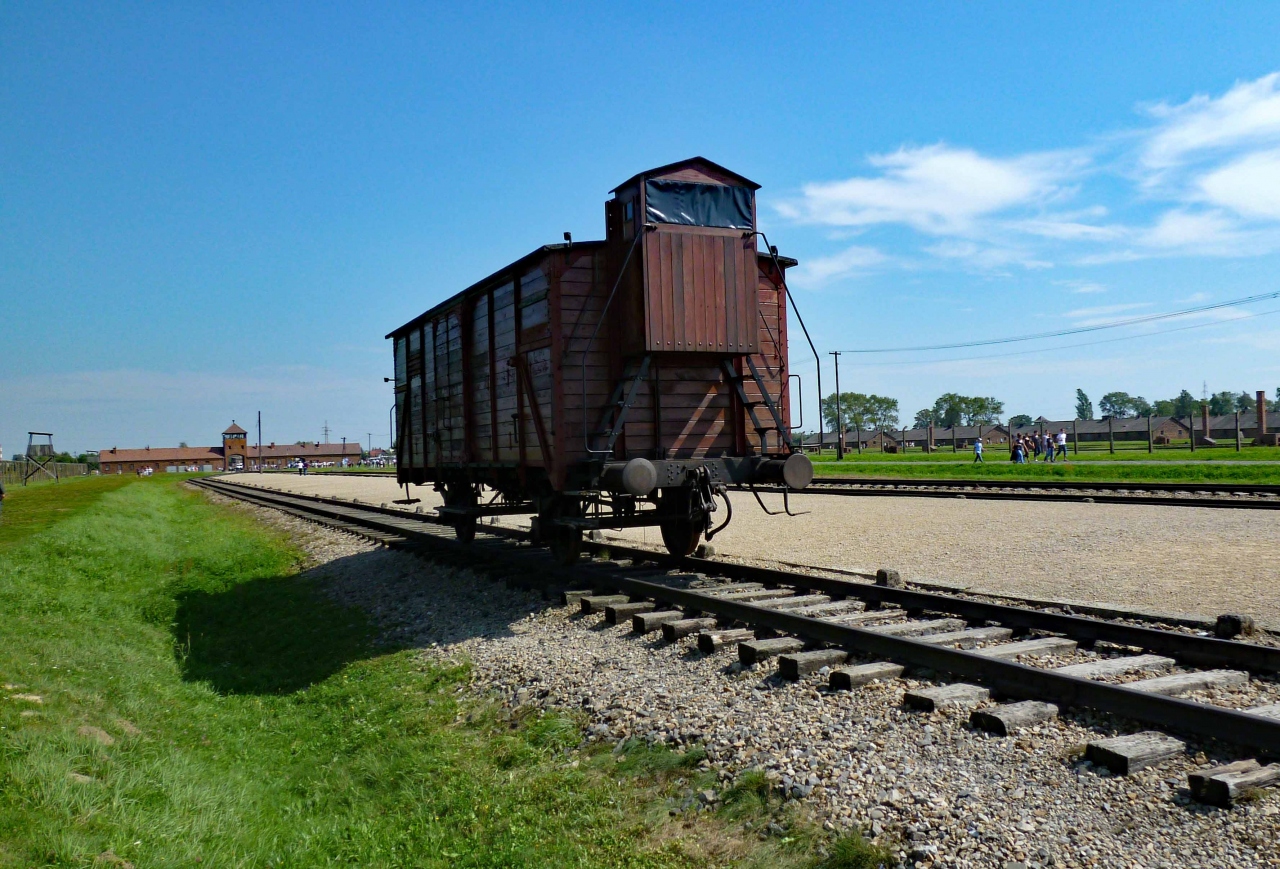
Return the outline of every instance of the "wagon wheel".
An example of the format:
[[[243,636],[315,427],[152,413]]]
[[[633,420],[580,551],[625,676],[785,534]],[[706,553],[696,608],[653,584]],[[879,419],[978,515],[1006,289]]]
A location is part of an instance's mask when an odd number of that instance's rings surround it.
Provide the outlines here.
[[[547,542],[555,561],[562,566],[571,566],[577,563],[582,550],[583,532],[581,528],[558,524],[555,520],[562,517],[575,517],[581,515],[581,503],[564,499],[557,498],[548,512],[547,519],[538,523]]]
[[[454,507],[471,508],[476,506],[477,499],[474,487],[467,483],[457,483],[446,486],[444,497],[446,506]],[[463,543],[469,543],[473,541],[476,533],[477,523],[477,517],[473,515],[462,517],[454,517],[453,522],[456,538]]]
[[[702,534],[702,524],[689,516],[689,491],[684,489],[665,490],[662,497],[661,509],[673,517],[661,522],[660,529],[663,542],[669,553],[679,558],[690,556],[696,549]]]

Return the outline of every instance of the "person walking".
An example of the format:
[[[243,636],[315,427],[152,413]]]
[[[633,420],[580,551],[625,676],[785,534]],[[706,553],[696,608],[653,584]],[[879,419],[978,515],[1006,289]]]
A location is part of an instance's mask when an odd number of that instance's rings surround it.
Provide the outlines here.
[[[1059,432],[1056,436],[1057,458],[1065,458],[1067,454],[1067,435],[1064,428],[1060,428]]]
[[[973,446],[974,452],[974,463],[983,463],[985,464],[983,456],[983,442],[980,437],[975,439]]]

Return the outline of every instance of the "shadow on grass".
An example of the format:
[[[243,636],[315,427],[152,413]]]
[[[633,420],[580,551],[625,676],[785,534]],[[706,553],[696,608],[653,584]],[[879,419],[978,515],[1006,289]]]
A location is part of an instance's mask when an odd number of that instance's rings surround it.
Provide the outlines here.
[[[288,694],[324,680],[352,662],[394,650],[381,643],[375,647],[373,626],[360,610],[335,603],[323,594],[305,572],[299,575],[250,580],[219,591],[189,590],[178,593],[174,634],[175,648],[186,680],[208,682],[216,691],[226,694]]]
[[[171,594],[177,609],[172,619],[174,648],[186,681],[205,681],[222,694],[288,694],[325,680],[351,663],[404,649],[451,645],[476,637],[494,639],[512,635],[511,625],[547,604],[534,593],[517,592],[464,571],[418,557],[381,549],[343,557],[299,574],[229,583],[218,589],[180,587]]]

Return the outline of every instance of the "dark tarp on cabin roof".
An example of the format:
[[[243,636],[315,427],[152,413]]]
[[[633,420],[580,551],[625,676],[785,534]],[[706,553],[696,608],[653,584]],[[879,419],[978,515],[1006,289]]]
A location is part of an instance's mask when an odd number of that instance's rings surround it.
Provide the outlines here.
[[[646,219],[658,223],[753,230],[752,211],[752,192],[750,188],[658,179],[646,181]]]

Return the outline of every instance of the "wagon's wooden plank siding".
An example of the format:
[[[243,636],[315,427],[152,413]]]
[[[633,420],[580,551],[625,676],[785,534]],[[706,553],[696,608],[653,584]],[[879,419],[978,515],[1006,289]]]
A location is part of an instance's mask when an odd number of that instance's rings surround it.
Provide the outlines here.
[[[758,281],[757,290],[758,310],[757,323],[754,327],[758,351],[752,358],[765,381],[769,395],[781,413],[785,427],[790,425],[789,401],[786,394],[788,390],[782,363],[787,346],[785,303],[781,288],[770,279],[773,263],[766,257],[758,257],[757,268]],[[745,438],[751,450],[760,449],[760,438],[754,430],[748,414],[744,412]],[[760,391],[752,379],[748,378],[743,385],[749,401],[760,401]],[[767,407],[761,406],[755,409],[762,425],[772,425],[773,421]],[[774,432],[769,432],[766,448],[771,452],[781,449],[781,441]],[[750,372],[744,363],[744,372]]]
[[[409,448],[411,460],[419,464],[426,459],[425,442],[426,433],[424,428],[423,409],[424,399],[422,333],[420,328],[410,333],[407,340],[407,374],[409,385]]]
[[[512,462],[519,460],[514,415],[516,411],[516,371],[509,363],[515,354],[516,342],[515,328],[516,321],[514,281],[508,281],[493,289],[494,319],[493,317],[495,385],[494,403],[497,416],[497,457],[499,461]]]
[[[610,345],[614,338],[609,324],[600,325],[611,285],[606,285],[604,273],[604,252],[597,252],[589,256],[578,256],[566,268],[560,279],[561,316],[566,325],[562,351],[557,361],[561,370],[561,416],[557,428],[559,455],[576,461],[586,457],[582,434],[584,429],[583,396],[585,360],[586,414],[586,430],[593,431],[614,386],[614,368]],[[591,342],[598,325],[599,331]]]
[[[481,461],[490,459],[493,442],[491,422],[492,407],[490,385],[490,357],[488,293],[476,301],[472,323],[470,351],[470,387],[472,395],[470,429],[473,434],[475,451],[472,460]]]
[[[460,462],[465,460],[466,428],[463,367],[461,310],[455,309],[448,312],[437,322],[435,350],[437,369],[437,389],[436,400],[440,407],[439,421],[441,460],[445,462]]]

